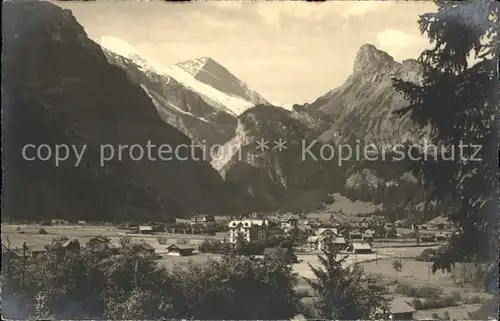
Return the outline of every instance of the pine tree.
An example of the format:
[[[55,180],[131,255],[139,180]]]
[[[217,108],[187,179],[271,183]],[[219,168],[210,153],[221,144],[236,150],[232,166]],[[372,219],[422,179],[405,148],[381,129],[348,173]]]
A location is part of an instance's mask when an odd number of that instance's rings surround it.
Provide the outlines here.
[[[499,2],[489,0],[459,3],[455,2],[436,1],[437,12],[424,14],[419,18],[420,31],[430,39],[433,47],[422,52],[419,60],[424,66],[424,79],[422,84],[411,83],[396,79],[393,86],[411,102],[408,106],[395,112],[400,115],[409,114],[415,123],[430,130],[429,140],[437,146],[447,147],[448,151],[440,157],[412,163],[412,168],[432,191],[426,200],[443,200],[451,196],[458,205],[458,210],[448,218],[459,226],[459,231],[450,241],[449,250],[435,258],[432,270],[449,269],[455,262],[466,261],[483,262],[495,260],[498,254],[498,194],[498,97],[498,61],[500,45]],[[471,66],[468,61],[473,57],[477,62]],[[460,151],[461,144],[469,147]],[[481,146],[478,154],[474,146]],[[444,160],[451,155],[453,160]]]
[[[375,319],[388,311],[388,306],[389,302],[383,296],[383,289],[377,285],[377,280],[370,275],[365,273],[362,267],[359,263],[348,264],[347,260],[348,255],[340,256],[338,251],[330,239],[330,242],[326,241],[323,250],[323,255],[318,255],[318,257],[321,267],[314,267],[309,263],[309,267],[315,276],[315,280],[305,279],[314,291],[315,295],[314,307],[315,317],[332,320],[346,320]]]

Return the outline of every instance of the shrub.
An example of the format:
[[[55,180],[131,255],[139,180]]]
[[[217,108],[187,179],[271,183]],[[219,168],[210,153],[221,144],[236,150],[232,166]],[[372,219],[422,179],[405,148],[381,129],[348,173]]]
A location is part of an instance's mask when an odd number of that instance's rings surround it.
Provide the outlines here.
[[[431,262],[432,257],[436,254],[436,250],[432,248],[425,248],[415,259],[416,261]]]
[[[311,297],[311,295],[308,290],[297,290],[296,292],[298,297],[301,298]]]
[[[204,240],[200,245],[198,249],[200,253],[209,253],[218,254],[222,253],[223,249],[223,243],[217,240]]]
[[[468,304],[480,304],[486,301],[483,297],[479,296],[476,295],[469,298],[466,298],[465,301]]]
[[[157,238],[158,243],[163,245],[167,244],[168,240],[166,237],[162,236],[161,236]]]
[[[456,302],[461,301],[463,300],[462,295],[459,291],[454,291],[450,293],[450,297]]]
[[[418,299],[414,299],[412,303],[414,304],[412,304],[416,311],[417,310],[421,310],[423,305],[422,304],[422,300]]]
[[[453,281],[456,286],[471,286],[477,288],[483,288],[486,282],[487,272],[487,268],[481,264],[469,263],[463,263],[453,268],[451,275]]]
[[[188,241],[190,240],[186,239],[180,238],[182,239],[178,239],[176,242],[176,244],[180,244],[179,245],[183,244],[187,244],[190,242]]]
[[[392,264],[394,269],[398,272],[400,272],[402,269],[402,264],[400,260],[399,259],[395,259]]]
[[[458,300],[459,302],[461,298],[460,293],[458,297],[453,293],[448,295],[447,295],[443,298],[443,302],[446,308],[447,307],[456,306],[458,305]]]
[[[413,305],[416,310],[420,310],[439,309],[448,307],[457,306],[458,302],[456,295],[451,294],[445,296],[442,298],[437,297],[428,298],[424,300],[422,299],[417,299],[417,298],[413,300]]]
[[[440,295],[443,291],[439,287],[431,286],[425,286],[417,287],[410,284],[404,283],[398,283],[395,292],[403,294],[409,297],[420,298],[435,298]]]

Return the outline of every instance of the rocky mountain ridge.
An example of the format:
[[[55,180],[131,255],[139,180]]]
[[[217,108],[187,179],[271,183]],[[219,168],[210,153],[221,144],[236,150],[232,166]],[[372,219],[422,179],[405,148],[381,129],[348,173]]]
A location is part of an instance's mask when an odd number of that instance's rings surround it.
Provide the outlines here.
[[[416,60],[410,59],[398,62],[388,54],[369,44],[365,44],[359,50],[354,60],[353,73],[343,85],[328,92],[309,105],[310,108],[331,116],[334,120],[334,124],[321,136],[322,141],[337,140],[346,140],[356,138],[366,142],[387,143],[400,143],[406,141],[419,141],[425,136],[425,132],[415,128],[408,117],[401,118],[393,114],[395,110],[406,105],[406,99],[394,90],[392,81],[394,77],[418,83],[422,81],[423,73],[423,67]]]

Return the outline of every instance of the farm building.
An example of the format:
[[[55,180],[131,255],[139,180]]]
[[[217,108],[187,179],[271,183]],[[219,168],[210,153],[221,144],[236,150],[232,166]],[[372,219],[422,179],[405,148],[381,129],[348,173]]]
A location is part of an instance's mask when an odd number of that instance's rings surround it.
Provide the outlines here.
[[[33,258],[39,257],[45,255],[45,254],[47,251],[48,250],[44,247],[46,246],[36,245],[28,245],[26,251],[26,255]],[[20,249],[21,256],[22,258],[22,249]]]
[[[442,232],[440,233],[436,233],[435,237],[436,241],[441,242],[446,241],[449,237],[447,233],[442,233]]]
[[[352,249],[353,253],[360,254],[365,254],[372,253],[372,248],[370,244],[362,242],[363,243],[357,243],[357,242],[352,244]]]
[[[355,230],[349,233],[349,238],[352,240],[357,240],[361,241],[363,238],[363,236],[361,232],[357,230]]]
[[[436,235],[432,233],[421,233],[418,237],[418,238],[420,241],[421,242],[436,242]]]
[[[406,301],[402,298],[395,298],[391,301],[390,306],[390,319],[393,320],[414,320],[414,314],[416,311],[409,302]]]
[[[143,226],[139,226],[139,233],[142,234],[152,234],[153,232],[153,228],[151,226],[147,225]]]
[[[51,221],[51,225],[67,225],[70,223],[66,220],[60,219],[52,219]]]
[[[183,244],[172,244],[167,247],[168,255],[181,256],[189,256],[193,254],[194,249],[192,246]]]
[[[364,231],[366,232],[362,234],[362,241],[368,243],[372,243],[374,239],[373,233],[366,231]]]
[[[342,236],[334,235],[334,236],[330,238],[329,236],[319,236],[317,244],[318,250],[323,250],[327,242],[331,241],[335,247],[339,250],[341,250],[345,249],[346,245],[346,241],[344,237]]]

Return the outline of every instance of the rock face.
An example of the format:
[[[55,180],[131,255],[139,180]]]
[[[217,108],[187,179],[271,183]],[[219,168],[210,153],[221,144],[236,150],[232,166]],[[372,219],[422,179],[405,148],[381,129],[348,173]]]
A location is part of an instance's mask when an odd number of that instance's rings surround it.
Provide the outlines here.
[[[48,2],[21,2],[7,1],[2,3],[4,14],[3,124],[4,146],[3,160],[4,166],[3,203],[4,215],[21,218],[58,218],[113,221],[123,219],[164,220],[198,211],[221,213],[227,206],[225,200],[234,196],[218,174],[207,162],[191,160],[188,148],[179,149],[178,156],[188,156],[188,160],[173,159],[165,161],[158,159],[158,145],[167,144],[173,148],[183,145],[191,146],[191,140],[181,132],[162,121],[149,96],[137,85],[131,84],[124,71],[108,62],[99,45],[90,40],[69,10],[64,10]],[[50,161],[25,161],[21,153],[25,144],[74,145],[80,149],[86,144],[87,149],[79,166],[75,166],[76,157],[70,157],[58,166]],[[149,143],[157,146],[150,149],[155,161],[146,156],[142,161],[134,161],[126,151],[121,161],[115,157],[101,166],[100,145],[109,144],[114,146],[138,144],[145,147]]]
[[[406,60],[401,63],[395,61],[391,56],[369,44],[365,44],[359,50],[354,61],[353,73],[343,85],[329,92],[312,103],[309,108],[328,114],[335,119],[334,124],[320,138],[325,141],[336,140],[340,138],[347,139],[354,137],[369,142],[378,142],[397,143],[409,140],[419,140],[424,134],[415,128],[408,117],[402,118],[391,113],[396,109],[406,106],[407,102],[402,95],[394,90],[392,79],[394,77],[417,83],[421,81],[423,74],[423,68],[416,60]]]
[[[308,122],[296,118],[298,111],[294,112],[268,105],[260,105],[248,110],[238,117],[238,124],[235,137],[226,144],[211,163],[222,174],[227,182],[233,182],[240,186],[261,204],[260,210],[280,210],[299,211],[316,210],[328,196],[325,179],[318,178],[328,172],[324,162],[316,160],[310,157],[303,157],[304,146],[314,145],[311,149],[314,156],[319,154],[318,150],[319,146],[313,142],[318,133],[310,127]],[[280,141],[285,143],[280,148]],[[265,146],[260,144],[266,142]],[[336,179],[335,175],[331,178]]]
[[[354,61],[353,73],[343,85],[329,92],[311,104],[294,105],[291,111],[262,105],[248,110],[238,117],[238,124],[235,135],[227,144],[212,164],[226,179],[247,187],[247,191],[270,209],[311,210],[325,202],[325,194],[361,189],[366,190],[377,189],[369,184],[399,184],[404,168],[399,170],[397,177],[385,177],[387,171],[383,164],[373,165],[382,169],[369,175],[357,166],[357,161],[338,163],[338,156],[330,160],[324,152],[340,143],[352,143],[353,139],[373,143],[401,143],[420,139],[426,133],[416,129],[408,118],[401,118],[391,112],[407,104],[404,98],[394,90],[392,78],[395,77],[414,82],[422,81],[423,67],[416,60],[406,60],[401,63],[397,62],[389,55],[371,45],[363,45],[357,54]],[[303,154],[304,146],[318,139],[312,150],[312,154],[317,155],[320,160],[316,161]],[[287,140],[287,150],[279,152],[273,149],[273,142],[280,139]],[[269,148],[263,151],[255,150],[259,139],[270,141]]]

